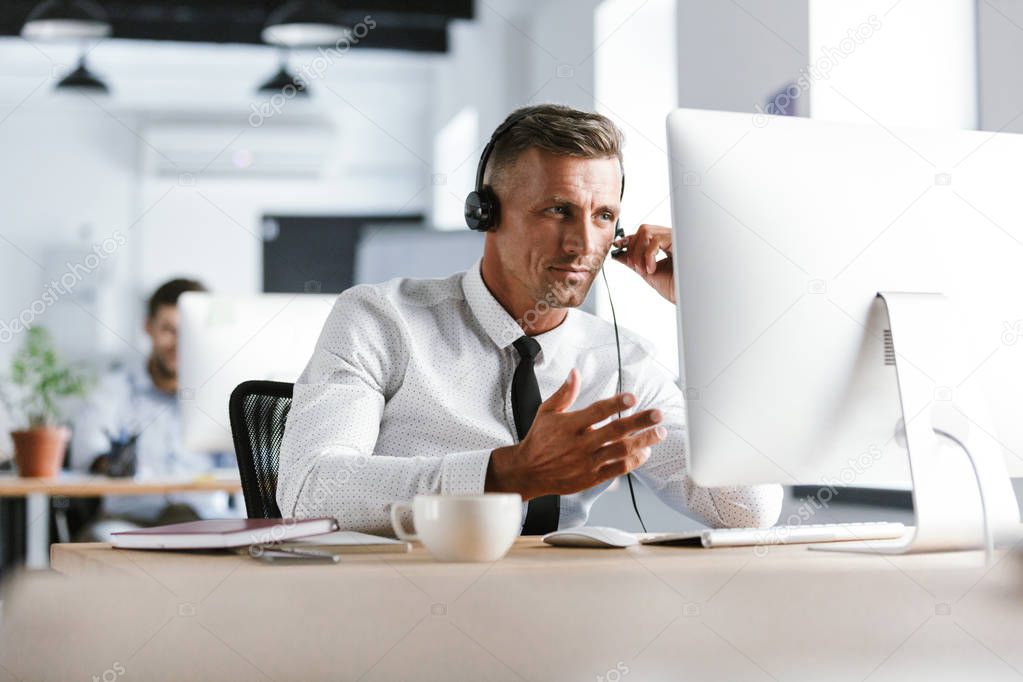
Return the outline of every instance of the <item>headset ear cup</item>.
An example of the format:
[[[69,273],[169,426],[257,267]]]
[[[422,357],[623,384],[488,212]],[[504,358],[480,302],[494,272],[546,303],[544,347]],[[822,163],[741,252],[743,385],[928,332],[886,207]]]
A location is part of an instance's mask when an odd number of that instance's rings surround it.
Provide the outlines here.
[[[472,191],[466,197],[464,204],[464,218],[467,226],[473,230],[479,230],[481,222],[482,214],[481,200],[480,193],[476,191]]]
[[[500,214],[500,207],[498,198],[491,187],[488,185],[483,188],[482,193],[486,207],[486,212],[487,218],[486,229],[493,229],[498,226]]]
[[[469,229],[485,232],[488,228],[490,208],[487,204],[486,196],[481,192],[474,191],[465,196],[465,225],[469,225]]]
[[[497,207],[496,198],[489,186],[485,186],[478,191],[470,192],[466,198],[464,208],[464,215],[467,226],[472,230],[481,231],[487,231],[494,225]]]

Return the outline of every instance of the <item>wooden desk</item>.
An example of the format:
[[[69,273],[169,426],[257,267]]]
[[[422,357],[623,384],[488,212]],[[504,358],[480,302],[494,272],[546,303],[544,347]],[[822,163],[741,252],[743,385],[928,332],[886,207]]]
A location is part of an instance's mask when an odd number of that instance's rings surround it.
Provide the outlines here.
[[[50,545],[49,520],[50,496],[72,497],[98,497],[108,495],[159,495],[177,492],[220,492],[237,493],[242,489],[238,480],[212,477],[139,481],[129,478],[112,478],[104,476],[65,473],[55,478],[28,478],[10,475],[0,475],[0,497],[26,497],[26,566],[30,568],[46,568],[48,564],[48,549]]]
[[[166,479],[143,481],[138,481],[128,478],[113,478],[102,476],[82,475],[80,476],[62,476],[50,479],[9,476],[0,476],[0,497],[22,497],[35,494],[44,494],[50,496],[81,497],[95,497],[109,495],[144,495],[183,492],[238,492],[241,488],[239,480],[210,478]]]
[[[1018,679],[1023,667],[1023,560],[1001,551],[987,568],[979,552],[891,557],[810,552],[801,546],[704,550],[640,546],[625,550],[588,550],[547,547],[534,538],[521,538],[506,558],[493,564],[443,564],[432,561],[420,547],[408,554],[348,556],[338,565],[266,565],[245,556],[113,550],[102,544],[52,546],[52,564],[64,578],[28,573],[8,592],[0,638],[2,665],[22,679],[49,679],[100,676],[117,662],[135,679],[401,680],[753,680]]]

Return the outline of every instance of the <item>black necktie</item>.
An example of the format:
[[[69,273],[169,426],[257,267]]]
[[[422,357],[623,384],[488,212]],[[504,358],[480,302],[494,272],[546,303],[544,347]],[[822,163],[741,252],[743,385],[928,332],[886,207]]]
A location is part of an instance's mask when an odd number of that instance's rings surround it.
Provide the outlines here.
[[[541,349],[538,342],[527,336],[523,336],[512,343],[520,356],[520,361],[514,373],[512,384],[512,409],[519,441],[523,440],[531,427],[541,402],[541,398],[534,370],[534,359]],[[547,495],[532,499],[528,502],[526,519],[522,531],[522,535],[540,535],[555,531],[558,527],[560,507],[560,499],[558,495]]]

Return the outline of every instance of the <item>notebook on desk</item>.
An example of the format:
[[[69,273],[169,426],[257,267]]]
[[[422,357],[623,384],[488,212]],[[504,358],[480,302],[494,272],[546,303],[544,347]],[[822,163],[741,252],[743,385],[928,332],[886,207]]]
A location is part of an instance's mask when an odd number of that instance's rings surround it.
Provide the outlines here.
[[[215,549],[241,547],[249,545],[291,541],[310,536],[330,533],[338,528],[336,520],[332,518],[298,519],[217,519],[188,522],[114,533],[112,543],[115,548],[130,549]]]
[[[410,543],[400,540],[353,531],[336,531],[329,533],[282,542],[281,545],[287,547],[317,549],[336,554],[371,553],[402,553],[410,551],[411,547]]]

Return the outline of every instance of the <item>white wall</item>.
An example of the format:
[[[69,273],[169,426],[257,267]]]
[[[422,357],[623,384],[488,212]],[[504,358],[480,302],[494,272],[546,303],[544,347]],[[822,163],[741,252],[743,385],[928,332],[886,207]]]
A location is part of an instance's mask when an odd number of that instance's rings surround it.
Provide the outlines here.
[[[811,93],[811,107],[814,118],[868,122],[880,121],[887,125],[966,129],[977,128],[976,0],[903,0],[895,4],[887,0],[861,0],[855,3],[837,3],[830,0],[810,0],[811,51],[816,58],[828,59],[831,54],[835,65],[826,79],[819,80]]]
[[[582,109],[592,109],[594,105],[595,79],[595,52],[600,47],[595,26],[597,9],[602,3],[598,0],[555,0],[540,4],[536,11],[530,14],[527,29],[529,33],[527,68],[528,79],[523,103],[553,102]]]
[[[135,179],[132,170],[136,148],[119,123],[101,114],[89,103],[65,99],[56,107],[30,97],[22,103],[0,105],[0,149],[4,149],[0,169],[0,203],[4,208],[0,228],[0,270],[3,274],[3,285],[0,289],[0,367],[4,367],[21,336],[4,331],[18,328],[21,323],[44,321],[55,333],[63,349],[75,357],[126,349],[120,338],[131,338],[130,322],[122,312],[133,303],[129,297],[115,295],[131,281],[127,244],[134,243],[139,235],[129,230]],[[124,235],[125,246],[109,244],[101,259],[91,250],[117,231]],[[70,278],[55,288],[48,283],[70,272]]]
[[[796,80],[809,62],[809,45],[807,0],[736,0],[732,3],[703,0],[680,0],[678,6],[678,81],[680,106],[705,109],[751,112],[788,83]],[[806,104],[801,97],[796,103],[798,113],[805,116]]]
[[[425,118],[428,114],[431,72],[426,66],[411,64],[402,69],[363,69],[361,74],[335,74],[324,87],[314,90],[314,102],[302,103],[302,116],[321,114],[334,130],[323,124],[322,150],[326,161],[319,176],[271,177],[241,173],[189,175],[184,183],[172,175],[143,174],[141,180],[142,210],[152,207],[141,225],[149,245],[141,256],[142,283],[147,288],[173,274],[191,269],[203,273],[216,291],[257,292],[262,287],[261,217],[269,212],[315,215],[371,213],[425,213],[429,208],[430,153]],[[252,129],[241,115],[235,124],[218,124],[223,138],[208,147],[211,158],[230,143],[223,155],[262,149],[266,139],[288,141],[288,135],[269,130],[276,125],[290,130],[303,124],[281,125],[276,119]],[[160,122],[160,128],[179,128],[185,137],[190,124]],[[337,100],[325,87],[344,93],[345,100]],[[149,156],[159,153],[145,147],[142,152]],[[285,121],[295,112],[285,111],[281,118]],[[389,83],[387,88],[375,87],[381,81]]]

